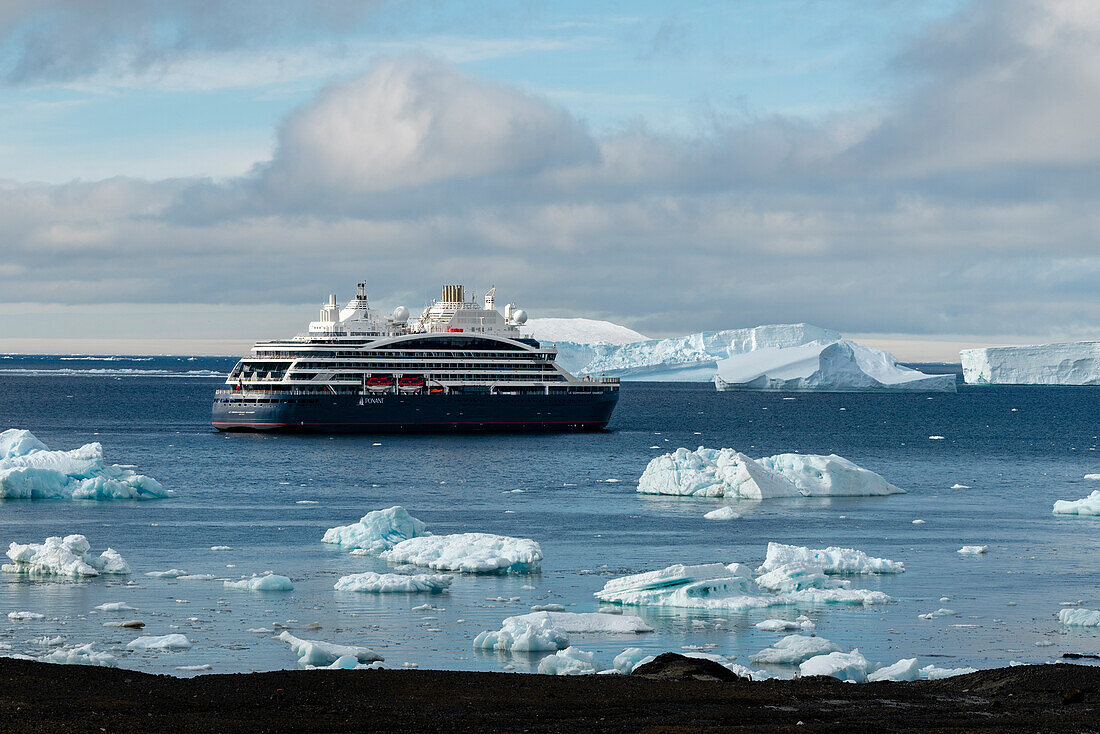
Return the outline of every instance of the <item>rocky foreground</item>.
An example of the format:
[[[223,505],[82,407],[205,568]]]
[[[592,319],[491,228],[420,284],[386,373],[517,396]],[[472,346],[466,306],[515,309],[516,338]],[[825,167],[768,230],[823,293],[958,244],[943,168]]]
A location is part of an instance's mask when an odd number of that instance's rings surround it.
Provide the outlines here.
[[[116,669],[55,665],[0,658],[0,732],[257,732],[276,731],[309,732],[376,730],[429,731],[793,731],[950,731],[955,732],[1100,731],[1100,668],[1070,664],[1027,666],[988,670],[936,682],[849,684],[829,678],[755,682],[740,679],[717,664],[666,653],[629,676],[550,677],[537,675],[416,670],[335,671],[294,671],[176,678]]]

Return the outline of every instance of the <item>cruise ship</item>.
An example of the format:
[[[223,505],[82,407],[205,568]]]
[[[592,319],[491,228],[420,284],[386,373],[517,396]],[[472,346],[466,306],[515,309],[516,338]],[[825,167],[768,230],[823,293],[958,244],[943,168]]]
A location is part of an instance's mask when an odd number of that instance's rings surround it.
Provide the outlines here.
[[[467,297],[463,285],[445,285],[440,300],[433,300],[414,321],[403,305],[386,314],[369,308],[364,283],[359,283],[356,297],[342,307],[331,294],[307,332],[290,339],[257,343],[229,374],[225,386],[215,391],[211,424],[220,431],[374,432],[569,431],[605,429],[619,396],[618,378],[575,377],[556,363],[557,350],[520,332],[528,315],[509,303],[501,314],[494,305],[495,287],[484,296],[484,306]]]

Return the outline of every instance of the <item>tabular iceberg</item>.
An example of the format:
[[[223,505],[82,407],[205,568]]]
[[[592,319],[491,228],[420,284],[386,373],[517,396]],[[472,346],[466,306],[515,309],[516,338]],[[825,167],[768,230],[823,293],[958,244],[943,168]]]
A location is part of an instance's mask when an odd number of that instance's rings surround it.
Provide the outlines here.
[[[879,475],[836,455],[822,456],[816,455],[782,454],[755,460],[733,449],[709,449],[700,446],[694,453],[684,448],[651,459],[639,480],[638,492],[646,494],[716,497],[759,500],[772,498],[816,496],[871,496],[896,494],[905,492],[886,481]]]
[[[453,576],[441,574],[419,574],[409,575],[403,574],[366,572],[342,577],[334,585],[334,590],[367,593],[442,593],[452,584]]]
[[[74,500],[155,499],[175,496],[174,492],[166,489],[156,480],[120,466],[104,463],[101,443],[96,442],[68,451],[52,451],[27,430],[10,429],[0,432],[0,499],[63,499]]]
[[[103,574],[125,575],[131,573],[131,568],[115,550],[108,548],[98,557],[88,557],[90,545],[84,535],[75,534],[64,537],[49,537],[41,544],[20,544],[12,541],[6,554],[13,563],[0,566],[0,571],[38,577],[60,576],[65,577],[94,577]]]
[[[1001,347],[961,350],[960,354],[965,382],[969,384],[1068,385],[1100,385],[1100,341],[1086,341],[1025,346]]]
[[[425,523],[413,517],[402,506],[396,506],[386,509],[369,512],[357,523],[327,529],[321,542],[360,549],[370,554],[378,554],[409,538],[429,535]]]
[[[535,540],[480,533],[464,533],[450,535],[415,537],[402,541],[379,555],[392,563],[407,563],[431,568],[435,570],[475,573],[533,573],[539,570],[543,556],[540,545]]]
[[[565,342],[575,344],[604,344],[619,345],[646,341],[650,338],[631,329],[608,321],[579,318],[537,318],[526,321],[523,331],[541,342]]]
[[[816,340],[805,344],[782,347],[765,346],[718,361],[714,382],[718,390],[853,392],[901,391],[936,392],[956,392],[955,374],[930,375],[899,365],[895,357],[887,352],[844,339],[831,340]]]

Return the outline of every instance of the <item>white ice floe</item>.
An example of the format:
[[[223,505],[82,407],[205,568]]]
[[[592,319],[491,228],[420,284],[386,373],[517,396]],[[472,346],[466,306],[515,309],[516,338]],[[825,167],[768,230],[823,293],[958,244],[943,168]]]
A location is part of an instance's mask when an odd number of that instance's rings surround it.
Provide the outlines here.
[[[188,575],[188,572],[181,569],[174,568],[164,571],[146,572],[144,575],[149,577],[171,579],[179,578]]]
[[[818,656],[840,651],[840,647],[825,638],[797,635],[784,636],[770,647],[766,648],[751,656],[750,660],[757,664],[790,665],[797,665],[811,658]]]
[[[71,500],[154,499],[174,496],[174,492],[166,489],[154,479],[134,472],[131,468],[106,463],[103,459],[102,446],[97,442],[67,451],[52,451],[27,430],[12,429],[0,432],[0,499],[60,499]]]
[[[1092,473],[1088,474],[1085,474],[1084,477],[1085,480],[1100,481],[1100,473]]]
[[[90,546],[85,536],[75,534],[64,537],[49,537],[41,544],[19,544],[12,541],[6,554],[12,563],[0,566],[0,571],[38,577],[60,576],[67,577],[93,577],[102,574],[124,575],[131,573],[131,569],[116,551],[108,547],[99,557],[88,557]]]
[[[279,635],[278,640],[289,643],[293,652],[298,658],[298,664],[303,667],[310,666],[326,666],[331,665],[344,656],[353,658],[359,663],[368,663],[383,661],[383,657],[369,648],[302,639],[291,635],[288,631],[284,631]]]
[[[947,608],[940,608],[935,611],[924,614],[918,615],[919,618],[928,620],[948,616],[956,616],[958,613],[954,610]]]
[[[985,554],[988,550],[988,546],[984,545],[964,545],[956,552],[959,554],[970,555]]]
[[[901,489],[887,482],[879,475],[836,455],[806,455],[786,453],[755,460],[733,449],[710,449],[701,446],[694,452],[682,447],[673,452],[652,458],[640,478],[637,491],[644,494],[720,497],[757,500],[788,497],[829,496],[877,496],[904,493]]]
[[[35,621],[44,619],[45,615],[36,612],[26,611],[15,611],[7,613],[9,620],[16,621]]]
[[[264,573],[237,581],[224,581],[224,587],[229,589],[253,591],[290,591],[294,588],[291,581],[288,577],[270,572]]]
[[[212,666],[209,664],[199,664],[195,665],[176,666],[175,670],[186,672],[200,672],[212,670]]]
[[[850,548],[830,547],[823,549],[814,549],[771,542],[768,546],[765,561],[757,571],[767,572],[787,564],[801,564],[820,567],[825,574],[892,574],[904,572],[904,563],[870,556],[864,552]]]
[[[1100,611],[1078,608],[1076,609],[1063,609],[1059,611],[1058,619],[1061,624],[1069,626],[1077,626],[1100,627]]]
[[[563,649],[569,645],[569,639],[565,631],[553,625],[546,613],[528,619],[508,618],[503,621],[501,629],[496,631],[484,631],[477,635],[473,643],[474,649],[488,649],[506,652],[526,652],[549,651]]]
[[[816,624],[806,616],[802,615],[793,621],[775,618],[761,621],[755,624],[756,628],[763,631],[771,631],[775,632],[786,631],[811,631],[816,628]]]
[[[919,674],[920,679],[925,680],[938,680],[967,674],[977,672],[976,668],[969,667],[951,668],[939,668],[932,665],[928,665],[920,669]]]
[[[623,674],[629,674],[644,660],[651,660],[655,657],[641,648],[635,647],[630,647],[625,649],[613,659],[613,668]]]
[[[892,681],[914,681],[919,679],[920,675],[920,671],[917,657],[908,659],[902,659],[889,666],[883,667],[867,675],[867,682]]]
[[[867,678],[868,660],[856,648],[849,653],[835,652],[810,658],[799,665],[799,674],[804,677],[820,675],[829,676],[852,682],[865,682]]]
[[[94,649],[94,643],[56,650],[40,659],[44,662],[59,664],[95,666],[117,668],[117,661],[116,657],[106,652],[99,652]]]
[[[1038,345],[983,348],[960,351],[964,380],[969,384],[1089,385],[1100,385],[1100,342],[1090,341]]]
[[[98,605],[94,608],[99,611],[107,612],[130,611],[134,611],[135,608],[124,602],[110,602]]]
[[[154,650],[159,651],[182,650],[192,648],[192,643],[185,635],[176,633],[159,636],[139,636],[126,645],[128,649],[141,650]]]
[[[381,553],[381,557],[392,563],[407,563],[443,571],[455,571],[469,573],[533,573],[539,570],[543,557],[540,545],[535,540],[480,533],[463,533],[451,535],[415,537],[399,542],[390,549]]]
[[[740,519],[741,515],[734,510],[731,506],[723,506],[723,507],[713,510],[704,514],[704,519],[720,521]]]
[[[545,657],[540,661],[537,670],[539,674],[560,675],[573,675],[594,674],[599,669],[595,662],[595,653],[587,652],[571,646]]]
[[[536,624],[545,619],[550,625],[568,634],[636,634],[652,632],[653,628],[639,617],[631,615],[612,615],[597,613],[577,613],[558,611],[537,611],[508,618],[503,623],[525,624]]]
[[[341,577],[334,586],[334,590],[370,593],[439,593],[447,589],[453,581],[453,576],[441,574],[421,574],[409,575],[403,574],[367,572]]]
[[[394,506],[387,509],[368,512],[359,522],[350,525],[333,527],[327,530],[322,539],[323,543],[336,544],[346,547],[359,549],[369,554],[376,555],[393,547],[400,542],[411,538],[429,535],[423,522],[413,517],[401,506]]]
[[[1100,515],[1100,490],[1094,490],[1090,495],[1082,499],[1070,501],[1066,500],[1059,500],[1054,503],[1053,510],[1053,514],[1092,516]]]

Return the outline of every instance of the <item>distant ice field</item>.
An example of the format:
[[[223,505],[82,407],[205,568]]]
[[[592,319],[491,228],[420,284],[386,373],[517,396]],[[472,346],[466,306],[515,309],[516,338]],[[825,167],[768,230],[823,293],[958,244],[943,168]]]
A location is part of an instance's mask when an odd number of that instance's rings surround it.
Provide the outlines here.
[[[1100,630],[1059,623],[1060,609],[1100,609],[1100,517],[1053,515],[1053,502],[1087,497],[1097,484],[1083,477],[1100,472],[1100,389],[960,386],[958,395],[719,393],[709,384],[625,383],[609,432],[554,436],[320,436],[217,434],[208,427],[214,381],[209,378],[47,373],[74,368],[225,369],[208,362],[79,362],[37,357],[32,375],[2,372],[12,360],[0,360],[0,428],[27,428],[53,450],[101,442],[105,459],[154,478],[178,497],[151,501],[0,501],[0,543],[42,543],[46,536],[84,534],[96,552],[111,546],[134,568],[131,576],[56,581],[0,573],[0,654],[48,655],[52,650],[93,643],[122,667],[190,676],[183,668],[210,665],[212,673],[295,668],[300,657],[277,635],[287,627],[296,638],[371,649],[394,667],[535,671],[543,655],[474,649],[473,638],[536,606],[559,605],[567,612],[594,612],[607,607],[592,596],[612,578],[684,564],[762,564],[769,541],[816,548],[840,546],[905,563],[905,574],[850,576],[852,587],[883,591],[894,603],[762,609],[735,614],[639,605],[619,608],[655,629],[646,634],[570,633],[569,645],[594,654],[601,670],[626,648],[704,652],[785,676],[798,668],[754,665],[749,658],[789,633],[756,629],[762,620],[811,618],[816,634],[885,666],[913,656],[942,668],[987,667],[1057,659],[1063,652],[1100,653]],[[877,473],[907,493],[883,497],[772,499],[762,503],[638,494],[636,482],[651,458],[678,448],[729,447],[755,457],[789,452],[839,455]],[[333,589],[340,577],[363,573],[431,573],[321,542],[326,529],[358,522],[366,512],[402,505],[434,534],[488,533],[536,540],[544,556],[538,574],[461,574],[441,593],[358,593]],[[223,584],[268,571],[291,578],[290,591],[238,591]],[[184,634],[188,648],[143,650],[126,647],[135,638]],[[742,517],[715,523],[703,515],[728,504]],[[984,554],[959,554],[961,546],[989,546]],[[179,578],[146,576],[176,568]],[[133,609],[95,610],[118,601]],[[957,614],[920,618],[944,607]],[[145,623],[142,629],[118,626],[134,619]]]

